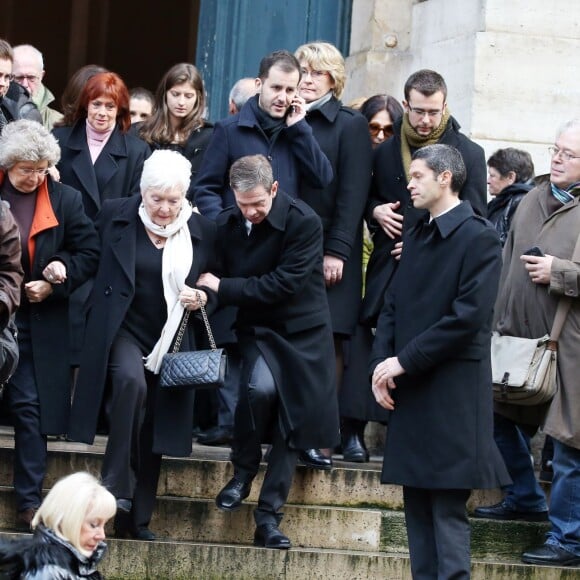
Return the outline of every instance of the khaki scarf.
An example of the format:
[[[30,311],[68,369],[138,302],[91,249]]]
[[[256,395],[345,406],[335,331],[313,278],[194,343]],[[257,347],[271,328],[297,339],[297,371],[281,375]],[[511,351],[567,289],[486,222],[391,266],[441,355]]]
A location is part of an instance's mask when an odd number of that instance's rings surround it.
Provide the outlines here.
[[[406,111],[403,117],[401,135],[401,152],[403,165],[408,183],[410,179],[409,170],[411,160],[411,147],[418,148],[430,145],[437,144],[446,130],[450,115],[449,108],[446,106],[440,125],[427,136],[419,135],[409,123],[408,113]]]

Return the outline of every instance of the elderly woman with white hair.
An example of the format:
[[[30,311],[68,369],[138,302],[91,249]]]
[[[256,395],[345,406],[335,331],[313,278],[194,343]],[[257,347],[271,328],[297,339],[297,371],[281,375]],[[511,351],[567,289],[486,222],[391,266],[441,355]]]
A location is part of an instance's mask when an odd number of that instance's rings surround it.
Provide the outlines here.
[[[141,196],[105,201],[96,223],[101,237],[101,259],[88,305],[86,338],[82,353],[72,410],[69,438],[91,444],[94,439],[99,411],[105,399],[105,384],[111,385],[107,407],[109,414],[109,435],[102,468],[103,483],[117,498],[116,536],[152,540],[156,537],[148,528],[153,511],[162,455],[189,456],[191,452],[194,392],[190,391],[170,392],[158,389],[158,374],[162,357],[171,347],[185,309],[199,310],[194,284],[201,273],[213,268],[215,225],[195,212],[186,197],[192,165],[179,153],[168,150],[157,150],[145,161],[140,184]],[[195,350],[195,325],[200,320],[191,316],[181,350]],[[202,304],[207,302],[208,294],[200,289]]]
[[[24,280],[21,291],[20,307],[16,315],[20,356],[19,364],[5,391],[7,406],[12,417],[15,431],[14,476],[18,529],[29,530],[34,511],[39,507],[47,457],[46,436],[66,434],[69,419],[71,388],[68,341],[69,323],[69,295],[96,272],[98,261],[98,237],[94,226],[85,214],[80,193],[70,187],[53,181],[48,172],[59,160],[60,150],[55,138],[39,123],[21,119],[6,126],[0,138],[0,196],[9,206],[19,228],[22,251],[21,263],[24,271]]]
[[[115,497],[90,474],[85,472],[77,472],[64,477],[53,486],[42,503],[32,522],[33,536],[21,540],[0,542],[0,577],[18,578],[23,580],[58,579],[100,580],[104,577],[95,569],[106,553],[105,534],[105,525],[116,513]]]

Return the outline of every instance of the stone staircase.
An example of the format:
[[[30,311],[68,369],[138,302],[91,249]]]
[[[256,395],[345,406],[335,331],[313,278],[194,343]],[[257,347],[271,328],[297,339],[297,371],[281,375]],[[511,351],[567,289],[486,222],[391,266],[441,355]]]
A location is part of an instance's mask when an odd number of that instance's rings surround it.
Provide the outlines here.
[[[107,579],[349,579],[382,579],[395,580],[411,578],[400,487],[380,485],[380,457],[374,456],[372,462],[363,466],[336,461],[332,472],[326,473],[298,467],[281,528],[290,538],[294,547],[289,552],[252,547],[254,524],[252,514],[263,474],[262,470],[245,505],[235,513],[224,513],[215,508],[214,497],[232,474],[228,449],[196,446],[190,459],[164,459],[158,491],[157,507],[150,527],[160,539],[154,542],[108,539],[109,553],[101,568]],[[520,579],[533,580],[580,579],[580,569],[536,567],[519,564],[519,555],[525,548],[542,542],[547,525],[518,522],[498,522],[473,519],[472,524],[472,578],[479,580]],[[87,470],[98,475],[105,439],[100,436],[94,446],[51,440],[48,471],[45,483],[47,490],[60,476],[79,470]],[[11,487],[13,442],[10,428],[0,428],[0,537],[17,536],[9,531],[14,524],[14,505]],[[473,492],[468,508],[499,501],[500,493],[495,490]]]

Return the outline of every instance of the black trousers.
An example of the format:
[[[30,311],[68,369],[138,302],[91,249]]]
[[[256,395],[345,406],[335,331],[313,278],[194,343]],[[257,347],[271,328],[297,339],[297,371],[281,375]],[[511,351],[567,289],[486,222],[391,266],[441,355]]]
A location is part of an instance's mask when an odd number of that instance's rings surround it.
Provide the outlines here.
[[[462,489],[425,489],[403,486],[405,519],[410,553],[411,569],[414,580],[468,580],[470,576],[470,525],[467,517],[466,504],[471,491]]]
[[[243,481],[252,481],[257,474],[262,456],[261,443],[269,440],[272,444],[267,469],[259,496],[258,506],[253,514],[257,526],[270,523],[279,524],[282,517],[280,510],[285,503],[289,493],[298,456],[298,451],[289,448],[280,430],[279,407],[280,402],[274,378],[264,358],[259,355],[249,361],[245,357],[241,378],[241,394],[235,414],[232,460],[236,476]]]
[[[42,499],[42,488],[47,462],[47,438],[41,431],[40,405],[34,368],[29,326],[24,316],[17,319],[18,324],[19,364],[5,391],[6,400],[14,425],[14,449],[13,480],[18,511],[39,507]]]
[[[144,368],[142,352],[136,344],[124,337],[117,337],[113,343],[110,354],[108,366],[108,373],[111,385],[111,399],[109,409],[109,436],[102,467],[102,482],[116,498],[132,499],[133,503],[132,514],[134,526],[148,526],[153,512],[161,464],[161,455],[153,454],[153,419],[158,378]]]

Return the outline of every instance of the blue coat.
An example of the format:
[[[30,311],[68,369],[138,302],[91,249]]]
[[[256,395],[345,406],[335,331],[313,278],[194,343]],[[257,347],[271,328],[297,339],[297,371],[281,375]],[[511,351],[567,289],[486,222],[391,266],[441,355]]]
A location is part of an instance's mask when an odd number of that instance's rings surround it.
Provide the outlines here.
[[[419,221],[405,236],[401,261],[379,317],[371,362],[371,371],[385,358],[396,356],[407,373],[394,379],[397,387],[393,392],[395,408],[390,417],[386,439],[382,481],[406,486],[435,489],[491,488],[509,483],[509,478],[493,437],[493,412],[490,353],[491,325],[501,266],[500,242],[494,229],[485,219],[475,216],[469,204],[463,203],[429,224],[428,219]]]
[[[216,123],[212,137],[204,157],[194,188],[195,203],[202,214],[214,220],[223,208],[235,205],[234,195],[229,186],[229,169],[236,160],[247,155],[262,154],[268,158],[272,165],[274,177],[282,190],[299,197],[301,181],[305,181],[315,187],[323,188],[329,184],[333,177],[332,168],[329,161],[320,148],[308,123],[304,120],[282,130],[272,145],[260,126],[249,101],[238,114]]]

